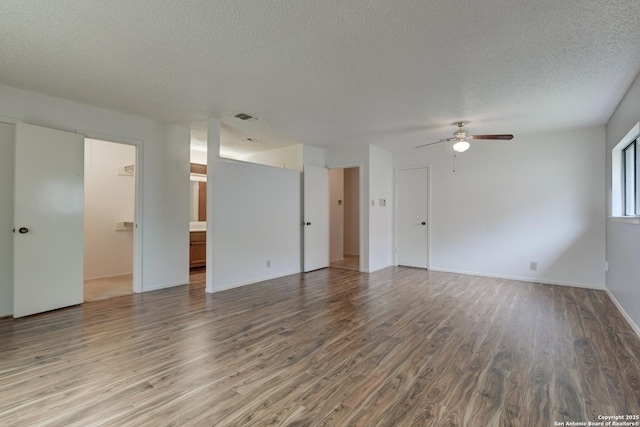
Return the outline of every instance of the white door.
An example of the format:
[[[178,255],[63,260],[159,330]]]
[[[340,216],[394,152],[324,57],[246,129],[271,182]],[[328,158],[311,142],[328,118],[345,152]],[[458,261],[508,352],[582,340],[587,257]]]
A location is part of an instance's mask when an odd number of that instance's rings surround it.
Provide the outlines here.
[[[20,123],[16,127],[15,167],[14,240],[14,318],[83,303],[83,204],[84,136]]]
[[[397,174],[397,261],[398,265],[426,268],[428,267],[428,232],[429,228],[428,217],[428,168],[415,168],[413,169],[398,169]]]
[[[13,237],[12,230],[13,226],[14,172],[15,125],[12,124],[0,123],[0,317],[12,314],[13,272]]]
[[[305,272],[311,271],[329,266],[329,255],[330,251],[329,240],[329,176],[328,169],[310,165],[304,165],[304,195],[303,232],[304,245],[303,268]]]

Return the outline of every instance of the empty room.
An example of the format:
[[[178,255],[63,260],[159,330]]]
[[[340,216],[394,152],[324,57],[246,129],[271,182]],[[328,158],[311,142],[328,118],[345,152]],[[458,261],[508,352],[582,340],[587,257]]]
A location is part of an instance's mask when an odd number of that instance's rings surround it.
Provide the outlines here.
[[[19,426],[640,426],[640,2],[633,0],[506,1],[446,2],[442,1],[290,2],[175,1],[103,2],[69,0],[62,2],[3,2],[0,15],[0,425]],[[97,298],[89,286],[99,281],[103,289]],[[102,141],[125,156],[101,150]]]

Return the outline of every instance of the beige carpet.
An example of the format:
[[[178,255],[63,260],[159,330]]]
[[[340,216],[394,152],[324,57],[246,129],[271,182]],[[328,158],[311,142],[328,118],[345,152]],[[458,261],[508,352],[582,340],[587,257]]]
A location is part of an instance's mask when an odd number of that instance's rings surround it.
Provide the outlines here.
[[[330,267],[343,269],[350,270],[359,271],[359,255],[345,255],[343,260],[337,261],[330,263]]]
[[[133,294],[133,274],[123,274],[125,275],[112,276],[103,278],[89,279],[85,279],[84,284],[84,301],[93,301],[111,298],[118,296]]]

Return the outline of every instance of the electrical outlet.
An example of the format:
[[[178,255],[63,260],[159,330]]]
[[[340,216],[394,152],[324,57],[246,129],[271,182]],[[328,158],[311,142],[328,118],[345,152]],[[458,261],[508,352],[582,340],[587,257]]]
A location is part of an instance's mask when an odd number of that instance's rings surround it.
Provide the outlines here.
[[[530,270],[535,271],[537,270],[538,264],[537,262],[531,261],[530,264]]]
[[[386,199],[382,199],[382,197],[379,201],[379,206],[384,207],[386,207]]]
[[[267,268],[270,268],[271,264],[271,261],[269,260],[267,260],[266,265],[267,263]]]

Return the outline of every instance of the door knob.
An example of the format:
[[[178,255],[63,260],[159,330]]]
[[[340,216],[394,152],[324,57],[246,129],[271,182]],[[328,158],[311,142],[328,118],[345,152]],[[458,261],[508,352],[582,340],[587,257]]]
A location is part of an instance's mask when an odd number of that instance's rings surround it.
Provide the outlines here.
[[[18,228],[20,229],[18,230],[20,234],[25,234],[29,232],[29,229],[25,227],[20,227],[22,228]]]
[[[309,226],[310,224],[311,226],[311,222],[306,222],[305,225]]]
[[[426,225],[426,222],[424,221],[420,223],[422,224],[420,225]]]

